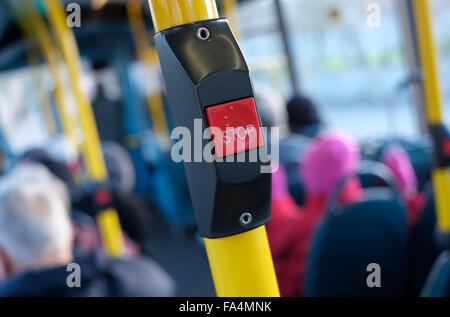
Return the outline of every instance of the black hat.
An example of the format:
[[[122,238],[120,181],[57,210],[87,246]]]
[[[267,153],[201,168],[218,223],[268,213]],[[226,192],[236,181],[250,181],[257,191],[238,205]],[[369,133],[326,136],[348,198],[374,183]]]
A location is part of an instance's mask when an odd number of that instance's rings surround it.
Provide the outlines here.
[[[321,123],[321,119],[315,104],[308,98],[300,95],[296,96],[289,101],[287,105],[287,109],[290,129],[296,131],[300,130],[308,126],[312,125],[316,125]]]

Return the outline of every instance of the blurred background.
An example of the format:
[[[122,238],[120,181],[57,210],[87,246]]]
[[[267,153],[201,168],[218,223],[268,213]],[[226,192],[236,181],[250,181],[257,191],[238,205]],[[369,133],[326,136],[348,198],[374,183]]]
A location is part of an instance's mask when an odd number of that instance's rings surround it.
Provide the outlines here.
[[[48,160],[64,164],[72,174],[74,184],[69,189],[74,210],[84,209],[82,215],[72,214],[72,221],[83,228],[85,213],[93,223],[96,211],[88,212],[85,198],[95,195],[95,185],[85,167],[87,162],[81,158],[89,135],[85,131],[73,80],[77,81],[93,110],[113,193],[117,199],[117,208],[122,226],[136,253],[150,257],[170,275],[176,285],[176,292],[166,294],[184,296],[214,296],[215,292],[203,244],[196,231],[195,220],[183,167],[170,159],[170,132],[174,125],[167,98],[164,83],[152,38],[154,34],[148,1],[104,0],[65,0],[61,2],[68,19],[81,22],[64,32],[73,32],[79,52],[73,52],[81,69],[78,78],[74,78],[63,52],[57,49],[58,38],[45,1],[21,0],[0,0],[0,149],[4,174],[24,157],[43,164],[43,158],[30,150],[43,150]],[[257,107],[268,108],[269,113],[282,113],[269,125],[281,127],[283,137],[288,129],[286,105],[294,96],[303,95],[312,100],[321,118],[321,123],[330,129],[344,130],[358,143],[363,160],[380,163],[382,150],[391,142],[401,145],[408,155],[418,179],[417,190],[423,191],[430,186],[431,144],[429,139],[416,49],[411,47],[409,16],[406,6],[390,0],[319,0],[247,0],[237,1],[217,0],[220,15],[228,18],[249,66],[257,97]],[[439,74],[442,85],[444,107],[450,111],[450,2],[445,0],[431,0],[434,33],[439,55]],[[409,294],[417,295],[438,254],[437,247],[433,254],[410,256],[416,258],[427,258],[426,262],[407,267],[420,267],[418,276],[409,286]],[[289,190],[299,208],[305,205],[301,180],[290,178],[289,167],[285,166],[288,171]],[[363,187],[389,187],[371,168],[371,178],[362,178]],[[368,23],[374,3],[380,9],[379,26]],[[426,242],[433,244],[434,218],[427,225]],[[45,37],[51,38],[50,51],[45,51]],[[258,101],[258,95],[266,95],[266,101]],[[434,215],[434,205],[431,198],[429,207]],[[297,174],[298,157],[293,173]],[[80,242],[83,253],[87,246]],[[80,17],[74,16],[79,7]]]
[[[419,119],[409,90],[398,91],[397,86],[410,74],[405,54],[399,10],[394,1],[384,0],[376,1],[382,8],[381,27],[370,27],[365,23],[368,15],[366,8],[371,1],[351,0],[346,4],[326,0],[320,1],[284,0],[282,8],[288,33],[298,88],[314,98],[323,111],[329,125],[343,127],[359,138],[385,136],[391,133],[389,116],[396,108],[396,133],[406,136],[416,137],[421,134]],[[238,4],[236,19],[240,35],[240,43],[252,71],[254,81],[272,85],[287,99],[292,93],[288,67],[273,1],[269,0],[248,1]],[[2,114],[5,122],[12,122],[8,118],[33,107],[34,97],[22,98],[23,93],[33,82],[33,73],[39,72],[50,81],[49,70],[35,68],[23,69],[24,49],[19,32],[11,23],[13,18],[3,5],[0,29],[2,34],[1,85],[2,92],[0,101],[3,108],[15,109]],[[96,93],[96,58],[101,59],[100,52],[93,56],[96,45],[101,45],[102,30],[98,29],[104,20],[110,21],[109,28],[113,22],[123,32],[129,32],[124,8],[120,1],[111,1],[100,10],[91,9],[87,1],[78,1],[83,7],[81,28],[74,28],[75,33],[80,40],[89,42],[89,36],[96,37],[90,48],[79,42],[85,70],[83,83],[93,99]],[[447,17],[448,3],[444,0],[432,0],[436,40],[439,46],[440,60],[440,73],[443,83],[450,76],[449,47],[450,37]],[[39,129],[38,108],[34,107],[23,120],[29,120],[28,124],[36,127],[36,140],[20,137],[20,133],[10,133],[11,126],[5,127],[5,133],[13,135],[11,146],[20,150],[29,142],[43,142],[45,129]],[[444,85],[445,101],[450,98],[449,88]],[[105,67],[105,77],[113,78],[114,74]],[[129,65],[130,73],[137,69],[136,65]],[[151,24],[147,7],[146,21]],[[21,131],[20,124],[16,123],[15,128]],[[135,77],[139,76],[139,71],[134,71]],[[338,81],[344,85],[334,85]],[[377,124],[368,124],[376,120]],[[12,108],[11,103],[18,104]]]

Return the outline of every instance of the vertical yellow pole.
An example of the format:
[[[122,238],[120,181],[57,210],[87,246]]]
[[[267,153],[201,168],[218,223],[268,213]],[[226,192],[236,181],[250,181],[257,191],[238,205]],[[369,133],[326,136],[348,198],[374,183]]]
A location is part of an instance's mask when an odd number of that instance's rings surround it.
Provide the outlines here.
[[[139,59],[143,65],[153,66],[159,63],[156,49],[149,44],[150,37],[146,30],[141,8],[142,0],[129,0],[127,3],[127,10],[130,24]],[[158,88],[158,91],[152,91],[147,97],[147,103],[154,129],[158,138],[158,143],[163,150],[167,150],[169,147],[169,136],[167,119],[165,114],[163,100],[161,93],[163,88],[159,86],[159,78],[154,78],[154,86]]]
[[[215,0],[150,0],[150,5],[155,31],[156,32],[181,25],[211,19],[218,18],[218,12]]]
[[[441,89],[439,81],[438,66],[438,57],[437,48],[434,39],[430,5],[428,0],[413,0],[414,10],[414,14],[416,23],[417,39],[422,67],[424,80],[424,89],[427,118],[430,125],[443,123],[443,113]],[[438,226],[440,231],[446,233],[450,233],[450,177],[449,170],[445,168],[435,168],[432,173],[437,211]]]
[[[74,147],[75,148],[79,148],[74,133],[75,133],[75,129],[66,108],[65,102],[64,91],[61,76],[59,71],[57,51],[54,47],[46,25],[43,18],[33,4],[26,0],[21,0],[27,12],[30,28],[28,28],[27,33],[31,35],[35,33],[45,59],[49,67],[54,83],[54,96],[56,103],[63,130],[65,134]]]
[[[236,235],[228,237],[216,239],[205,239],[205,244],[215,285],[217,295],[221,297],[278,297],[280,296],[266,231],[265,226],[262,226],[250,231]]]
[[[89,100],[81,88],[81,63],[78,49],[74,35],[72,31],[68,26],[66,22],[66,14],[61,4],[60,0],[46,0],[49,14],[49,19],[56,36],[56,39],[68,68],[71,79],[72,88],[74,92],[79,111],[81,123],[85,136],[85,146],[84,157],[91,179],[95,182],[100,183],[105,182],[108,176],[95,120],[91,105]],[[110,208],[99,213],[97,219],[105,248],[105,250],[110,257],[117,257],[123,255],[124,249],[124,242],[117,213],[114,209]]]
[[[30,66],[39,66],[39,57],[35,51],[33,46],[34,42],[30,42],[33,38],[32,26],[30,24],[31,21],[28,21],[15,7],[11,7],[12,10],[18,21],[23,34],[25,43],[27,60]],[[46,92],[42,91],[37,93],[39,93],[40,104],[44,120],[49,133],[51,135],[55,134],[57,130],[55,120],[53,116],[50,99]]]
[[[104,181],[107,177],[106,165],[105,166],[95,121],[89,100],[81,88],[81,62],[79,57],[78,48],[72,30],[66,25],[66,13],[58,0],[47,0],[49,11],[49,19],[56,36],[56,39],[68,68],[72,86],[78,106],[80,118],[85,135],[86,155],[86,161],[87,167],[91,176],[92,180],[100,182]]]
[[[204,239],[217,294],[224,297],[276,297],[280,296],[265,227],[262,226],[247,232],[229,237],[214,239]],[[156,32],[189,23],[218,18],[217,8],[214,0],[150,0],[153,20]]]

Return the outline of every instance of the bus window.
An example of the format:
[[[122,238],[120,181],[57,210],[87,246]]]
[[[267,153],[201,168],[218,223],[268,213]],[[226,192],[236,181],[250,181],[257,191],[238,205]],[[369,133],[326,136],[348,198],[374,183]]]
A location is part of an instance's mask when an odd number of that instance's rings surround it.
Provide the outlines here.
[[[272,0],[258,0],[254,1],[246,1],[240,4],[238,8],[238,22],[240,33],[240,37],[239,41],[252,73],[253,81],[274,87],[285,95],[291,95],[289,79],[286,75],[288,71],[281,38],[278,29],[277,17],[274,8],[274,4]],[[254,19],[253,16],[258,16],[258,19]]]
[[[30,147],[42,145],[48,137],[48,132],[40,109],[38,92],[36,88],[36,76],[42,76],[44,72],[44,67],[30,68],[11,71],[0,75],[0,81],[3,85],[0,85],[0,123],[13,153],[19,153]]]
[[[398,90],[399,83],[405,80],[409,72],[403,52],[402,32],[395,3],[388,0],[377,1],[378,8],[372,7],[373,1],[350,0],[345,2],[335,0],[319,1],[281,0],[287,23],[299,79],[300,91],[312,97],[321,107],[326,121],[330,126],[345,129],[358,138],[369,137],[381,137],[391,134],[399,134],[403,136],[416,136],[419,132],[415,110],[409,89]],[[273,0],[268,0],[261,3],[257,1],[249,1],[241,5],[240,23],[244,34],[249,30],[260,29],[259,36],[243,37],[243,47],[250,64],[263,57],[269,61],[282,52],[276,26]],[[284,80],[280,81],[285,98],[290,98],[287,68],[279,67],[283,72]],[[246,19],[246,11],[266,15],[264,19]],[[379,20],[373,20],[372,14],[380,13]],[[265,52],[264,57],[255,52]],[[265,30],[276,30],[270,33]],[[256,49],[262,46],[266,49]]]

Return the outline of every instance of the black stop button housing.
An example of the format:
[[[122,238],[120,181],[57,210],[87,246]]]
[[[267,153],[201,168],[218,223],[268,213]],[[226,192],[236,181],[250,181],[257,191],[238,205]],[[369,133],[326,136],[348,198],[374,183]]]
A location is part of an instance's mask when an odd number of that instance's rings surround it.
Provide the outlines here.
[[[188,128],[194,137],[194,119],[202,119],[202,129],[209,127],[205,109],[212,106],[220,105],[234,101],[253,97],[253,90],[247,65],[226,19],[215,19],[181,26],[161,31],[155,35],[155,43],[159,56],[167,89],[169,102],[176,125]],[[263,159],[261,153],[267,153],[266,142],[260,147],[251,149],[245,152],[246,158],[245,162],[237,162],[236,153],[234,162],[227,162],[226,157],[223,162],[216,161],[212,163],[206,162],[203,157],[201,162],[184,162],[190,192],[195,212],[200,235],[207,238],[220,238],[244,232],[266,224],[270,219],[271,187],[271,173],[262,173],[261,167],[271,164]],[[199,28],[206,28],[209,32],[207,39],[199,37]],[[241,216],[247,213],[251,214],[251,222],[243,225]],[[202,140],[203,149],[211,140]],[[250,162],[247,158],[256,156],[257,159]],[[259,125],[261,121],[258,114]]]

